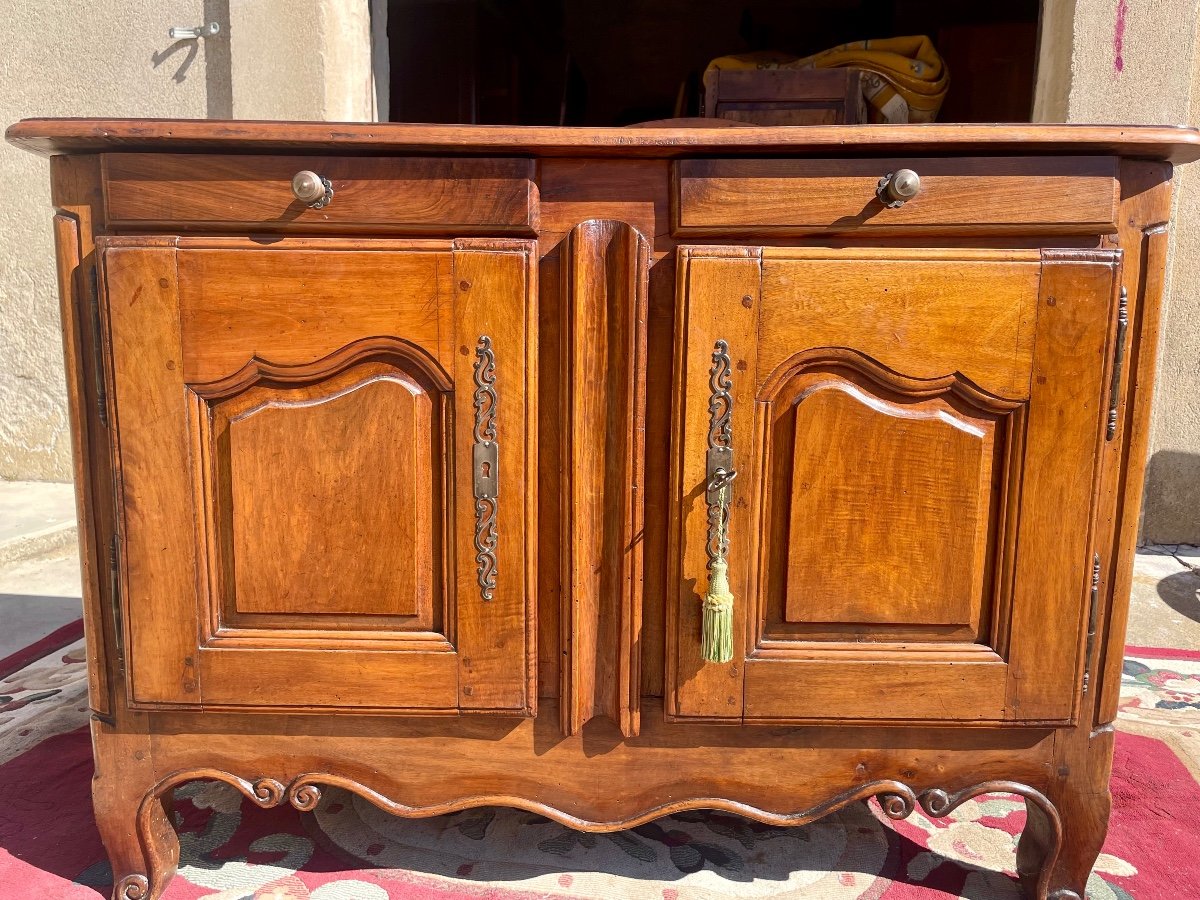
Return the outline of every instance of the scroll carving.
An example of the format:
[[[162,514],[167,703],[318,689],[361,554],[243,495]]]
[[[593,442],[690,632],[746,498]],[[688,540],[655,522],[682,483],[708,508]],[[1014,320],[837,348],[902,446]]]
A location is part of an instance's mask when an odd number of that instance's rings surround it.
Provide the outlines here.
[[[716,810],[741,815],[772,826],[803,826],[856,802],[877,797],[882,811],[893,820],[904,820],[919,807],[929,818],[947,817],[964,802],[984,794],[1002,793],[1019,795],[1026,801],[1031,823],[1036,822],[1042,837],[1038,859],[1018,861],[1038,900],[1080,900],[1070,890],[1049,891],[1050,878],[1063,846],[1063,824],[1057,808],[1043,793],[1025,784],[999,780],[980,783],[952,793],[942,789],[930,789],[920,792],[897,780],[879,780],[852,788],[806,810],[789,813],[769,811],[745,803],[714,797],[691,797],[663,803],[623,818],[606,821],[591,821],[535,800],[499,794],[476,795],[427,806],[413,806],[400,803],[357,781],[337,774],[302,773],[286,784],[268,776],[251,781],[215,768],[177,771],[158,782],[142,800],[137,813],[137,837],[147,864],[147,872],[125,875],[118,884],[114,896],[126,900],[143,900],[160,894],[172,874],[164,844],[169,838],[157,833],[154,823],[154,808],[171,789],[191,780],[216,780],[230,785],[262,809],[288,804],[303,812],[314,811],[322,796],[322,786],[345,789],[390,814],[408,818],[441,815],[484,806],[507,806],[539,814],[570,828],[593,832],[612,832],[635,827],[660,817],[696,809]]]
[[[474,545],[476,553],[477,577],[481,597],[485,602],[493,599],[497,583],[497,562],[496,553],[498,542],[496,519],[499,488],[498,482],[497,403],[495,357],[491,338],[487,335],[481,335],[475,350],[473,373],[475,387],[473,397],[474,416],[473,447],[474,479],[473,483],[476,519]]]
[[[252,782],[221,770],[204,768],[178,771],[164,777],[142,800],[137,811],[136,833],[146,864],[146,871],[124,875],[115,887],[113,896],[122,900],[147,900],[159,896],[173,875],[178,853],[164,853],[164,836],[159,833],[160,828],[171,828],[162,817],[161,799],[173,789],[187,782],[197,780],[215,780],[230,785],[260,808],[267,809],[279,806],[284,800],[288,792],[283,783],[271,778],[261,778]]]

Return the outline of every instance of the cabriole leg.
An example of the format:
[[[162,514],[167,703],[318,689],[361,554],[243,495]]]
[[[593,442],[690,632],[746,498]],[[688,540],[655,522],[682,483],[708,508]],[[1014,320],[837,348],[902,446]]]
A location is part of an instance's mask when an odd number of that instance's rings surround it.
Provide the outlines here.
[[[1028,822],[1019,842],[1017,854],[1018,871],[1031,896],[1046,896],[1058,900],[1083,900],[1086,896],[1086,884],[1102,848],[1106,836],[1111,808],[1111,795],[1109,789],[1113,749],[1113,732],[1110,725],[1090,735],[1082,728],[1067,737],[1060,749],[1057,769],[1062,775],[1046,792],[1057,813],[1058,822],[1042,808],[1027,798]],[[1047,861],[1046,850],[1053,845],[1055,828],[1061,829],[1061,848],[1054,859]],[[1046,894],[1040,895],[1035,891],[1044,859],[1049,864],[1049,870],[1044,881]]]
[[[112,866],[114,885],[112,897],[116,900],[157,900],[173,876],[178,865],[179,842],[155,785],[148,735],[141,733],[119,732],[109,725],[94,719],[92,729],[96,769],[92,784],[93,805],[98,829]]]
[[[1106,835],[1111,803],[1110,792],[1082,790],[1074,782],[1068,782],[1052,793],[1052,799],[1061,816],[1062,846],[1056,860],[1047,860],[1047,851],[1052,846],[1054,824],[1038,805],[1027,799],[1028,821],[1018,845],[1017,858],[1018,871],[1031,897],[1047,896],[1056,900],[1084,900],[1087,881],[1099,855]],[[1050,862],[1047,893],[1039,895],[1037,889],[1042,868],[1045,862]]]

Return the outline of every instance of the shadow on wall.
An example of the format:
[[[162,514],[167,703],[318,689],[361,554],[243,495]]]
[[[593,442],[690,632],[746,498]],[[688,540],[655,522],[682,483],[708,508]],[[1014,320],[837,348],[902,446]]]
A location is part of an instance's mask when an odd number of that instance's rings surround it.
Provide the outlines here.
[[[1152,456],[1147,469],[1141,542],[1145,544],[1200,544],[1200,453],[1189,453],[1177,451],[1159,451]]]
[[[211,41],[205,48],[205,72],[207,96],[207,119],[233,119],[230,0],[204,0],[204,21],[219,23],[223,39]]]
[[[177,52],[187,51],[172,77],[176,83],[183,83],[186,79],[188,72],[199,53],[199,41],[195,39],[182,39],[174,42],[163,50],[152,54],[151,59],[153,66],[157,68]]]
[[[217,35],[205,39],[192,38],[176,40],[151,54],[150,61],[155,70],[169,62],[176,67],[171,78],[178,84],[185,82],[204,42],[204,72],[207,94],[206,118],[232,119],[232,73],[230,39],[230,0],[204,0],[203,24],[216,23],[220,29]]]

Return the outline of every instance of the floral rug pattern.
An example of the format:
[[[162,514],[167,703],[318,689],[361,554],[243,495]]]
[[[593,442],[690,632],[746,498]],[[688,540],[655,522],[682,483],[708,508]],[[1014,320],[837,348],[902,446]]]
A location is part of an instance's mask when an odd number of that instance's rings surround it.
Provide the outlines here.
[[[1172,659],[1162,660],[1127,657],[1124,662],[1118,720],[1122,730],[1156,737],[1171,746],[1196,778],[1200,781],[1200,653],[1196,659]]]
[[[1025,822],[1024,804],[1012,796],[987,796],[965,803],[948,819],[927,819],[919,811],[900,823],[888,820],[874,802],[852,805],[804,828],[777,828],[720,812],[694,811],[671,816],[614,834],[578,833],[529,812],[490,807],[422,820],[399,820],[345,790],[327,789],[314,813],[303,815],[287,807],[260,811],[222,783],[194,782],[177,789],[174,815],[181,838],[180,871],[163,900],[390,900],[394,898],[713,900],[726,897],[891,900],[926,897],[1013,898],[1022,896],[1014,877],[1016,839]],[[1178,898],[1180,885],[1200,883],[1200,660],[1137,656],[1125,661],[1113,786],[1114,811],[1109,840],[1087,888],[1092,900]],[[111,876],[93,824],[86,789],[90,768],[83,650],[75,644],[0,682],[0,790],[6,790],[5,775],[37,794],[38,778],[55,785],[63,808],[39,808],[24,821],[10,810],[0,815],[0,900],[28,897],[94,898],[109,891]],[[56,827],[76,839],[56,857],[52,845]]]
[[[0,681],[0,765],[54,735],[63,733],[86,725],[88,721],[86,660],[82,640],[42,659]]]

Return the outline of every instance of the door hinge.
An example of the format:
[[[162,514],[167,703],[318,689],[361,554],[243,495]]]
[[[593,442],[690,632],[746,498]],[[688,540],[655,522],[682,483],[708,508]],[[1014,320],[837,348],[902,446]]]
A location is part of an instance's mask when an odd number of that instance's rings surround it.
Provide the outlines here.
[[[118,664],[120,671],[124,672],[124,640],[121,607],[121,592],[119,558],[119,537],[115,532],[110,539],[109,548],[109,575],[110,591],[114,628],[114,636],[117,653]]]
[[[93,265],[87,270],[89,314],[90,313],[94,362],[96,403],[99,419],[105,427],[109,427],[109,416],[107,394],[107,386],[103,346],[97,268]]]
[[[1089,687],[1090,669],[1092,664],[1097,628],[1101,572],[1101,559],[1098,553],[1094,555],[1091,584],[1087,634],[1086,638],[1084,668],[1082,683],[1082,693],[1087,694]]]
[[[1116,436],[1121,384],[1126,351],[1126,340],[1129,320],[1128,311],[1128,296],[1126,287],[1121,287],[1119,299],[1114,358],[1110,391],[1108,418],[1106,430],[1106,440],[1110,441]]]

